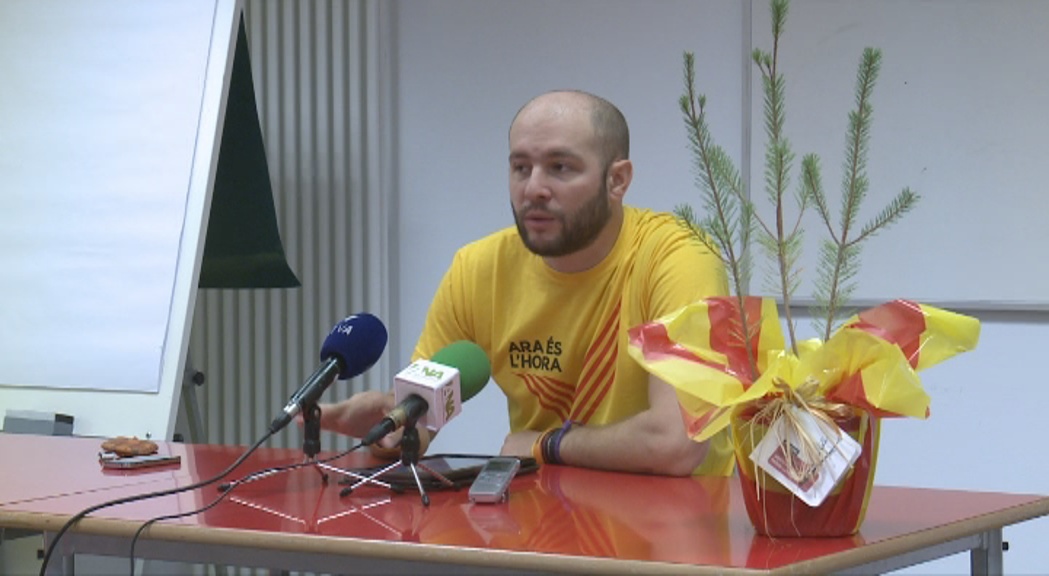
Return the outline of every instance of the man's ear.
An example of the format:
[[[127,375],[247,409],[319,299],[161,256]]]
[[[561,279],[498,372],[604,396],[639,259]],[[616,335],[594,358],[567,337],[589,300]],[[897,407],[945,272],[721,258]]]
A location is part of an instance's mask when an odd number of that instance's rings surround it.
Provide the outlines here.
[[[612,162],[608,170],[606,185],[610,196],[621,202],[627,191],[632,180],[633,172],[632,162],[628,159],[620,159]]]

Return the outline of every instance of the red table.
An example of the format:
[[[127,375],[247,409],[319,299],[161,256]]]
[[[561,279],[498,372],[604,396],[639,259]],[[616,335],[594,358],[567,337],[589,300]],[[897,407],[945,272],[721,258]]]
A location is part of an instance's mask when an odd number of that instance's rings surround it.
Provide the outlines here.
[[[862,530],[854,537],[826,539],[772,539],[756,535],[747,518],[737,479],[657,477],[548,466],[513,481],[509,502],[498,505],[470,505],[465,490],[431,492],[431,505],[425,508],[416,493],[394,494],[380,487],[364,487],[345,497],[334,482],[325,486],[318,471],[309,466],[236,487],[221,504],[205,512],[153,525],[138,543],[136,557],[322,572],[386,571],[431,573],[437,570],[490,573],[500,570],[571,573],[766,574],[848,572],[883,572],[959,552],[971,551],[973,573],[1001,573],[1001,530],[1004,526],[1049,514],[1049,498],[1042,496],[875,486]],[[55,532],[79,510],[115,498],[192,484],[217,474],[242,453],[241,447],[161,443],[162,451],[182,454],[181,466],[128,472],[102,471],[97,461],[98,439],[0,435],[0,452],[7,461],[25,464],[4,469],[0,492],[0,527]],[[130,538],[143,521],[157,516],[198,509],[220,495],[215,485],[198,490],[102,509],[84,520],[58,542],[63,560],[53,559],[51,568],[60,573],[73,553],[128,555]],[[302,461],[301,450],[263,448],[230,476],[230,480],[267,467]],[[353,454],[335,462],[346,467],[375,463],[363,454]]]

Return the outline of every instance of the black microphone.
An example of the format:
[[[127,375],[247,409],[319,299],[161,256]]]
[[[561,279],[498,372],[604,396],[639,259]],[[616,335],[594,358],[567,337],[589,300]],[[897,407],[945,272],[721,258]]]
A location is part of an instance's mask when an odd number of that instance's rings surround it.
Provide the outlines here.
[[[403,400],[377,424],[369,431],[361,441],[362,445],[370,445],[403,426],[409,422],[414,423],[429,410],[429,403],[420,396],[412,394]]]
[[[378,361],[386,347],[388,335],[385,327],[380,320],[371,314],[361,313],[347,317],[335,325],[325,340],[320,353],[322,363],[298,390],[293,394],[280,414],[274,419],[269,428],[271,433],[275,433],[283,428],[306,407],[315,404],[334,379],[348,379],[363,373]]]

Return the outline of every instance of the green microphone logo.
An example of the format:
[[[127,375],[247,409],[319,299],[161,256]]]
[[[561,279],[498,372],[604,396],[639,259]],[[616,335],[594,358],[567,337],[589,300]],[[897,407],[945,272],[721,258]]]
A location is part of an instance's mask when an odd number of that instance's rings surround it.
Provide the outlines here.
[[[454,390],[449,386],[444,389],[445,403],[445,420],[450,419],[455,413]]]

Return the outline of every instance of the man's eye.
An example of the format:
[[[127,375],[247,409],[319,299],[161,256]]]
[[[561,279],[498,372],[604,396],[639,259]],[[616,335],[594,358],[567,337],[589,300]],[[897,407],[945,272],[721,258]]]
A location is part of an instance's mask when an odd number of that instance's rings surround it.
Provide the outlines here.
[[[555,173],[567,173],[570,169],[569,165],[565,163],[556,163],[552,165],[552,171]]]

